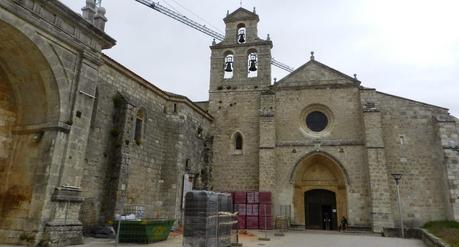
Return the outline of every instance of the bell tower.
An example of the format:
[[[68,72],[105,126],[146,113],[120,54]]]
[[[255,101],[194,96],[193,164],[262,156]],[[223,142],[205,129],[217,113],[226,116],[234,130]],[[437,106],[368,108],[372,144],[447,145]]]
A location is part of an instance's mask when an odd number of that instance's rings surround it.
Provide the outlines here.
[[[259,17],[256,13],[240,7],[232,13],[228,13],[224,21],[226,25],[226,31],[224,40],[218,44],[214,42],[211,47],[211,69],[209,99],[209,112],[214,118],[212,132],[213,138],[213,168],[212,181],[213,189],[220,191],[253,191],[259,189],[259,182],[260,104],[262,92],[266,91],[271,86],[271,55],[272,43],[269,39],[263,40],[258,37],[258,27]]]
[[[269,39],[263,40],[258,37],[258,28],[259,16],[253,11],[249,11],[243,8],[240,8],[230,14],[228,13],[224,21],[226,25],[225,39],[221,42],[217,44],[215,43],[210,47],[212,51],[211,60],[211,68],[210,91],[224,91],[236,89],[243,90],[251,90],[265,87],[270,85],[271,79],[271,55],[272,43]]]

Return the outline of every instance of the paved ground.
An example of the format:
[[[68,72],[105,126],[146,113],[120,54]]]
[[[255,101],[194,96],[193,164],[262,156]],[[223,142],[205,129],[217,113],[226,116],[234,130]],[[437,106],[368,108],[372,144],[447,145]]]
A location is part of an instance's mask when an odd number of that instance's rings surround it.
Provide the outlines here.
[[[375,235],[351,234],[343,234],[335,232],[310,231],[304,232],[292,231],[294,232],[287,232],[284,237],[276,237],[271,233],[267,234],[271,241],[262,241],[258,240],[258,237],[264,237],[264,233],[256,231],[251,231],[246,234],[241,235],[240,240],[243,244],[243,247],[361,247],[425,247],[422,241],[410,239],[386,238]],[[148,245],[128,244],[119,244],[120,247],[136,246],[137,247],[182,247],[182,239],[181,235],[173,235],[166,241]],[[114,246],[114,241],[111,240],[87,238],[84,245],[80,245],[77,247],[103,247]]]

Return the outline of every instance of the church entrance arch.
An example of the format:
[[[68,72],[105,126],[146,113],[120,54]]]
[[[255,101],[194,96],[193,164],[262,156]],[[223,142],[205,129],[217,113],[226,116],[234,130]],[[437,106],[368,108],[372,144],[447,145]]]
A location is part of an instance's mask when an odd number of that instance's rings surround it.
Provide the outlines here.
[[[294,214],[293,223],[297,225],[302,225],[309,229],[337,230],[339,220],[343,217],[347,217],[347,194],[346,190],[347,176],[343,168],[336,160],[326,153],[319,152],[315,152],[306,156],[298,162],[291,174],[291,181],[294,187],[293,208]]]
[[[56,131],[50,131],[47,127],[56,125],[60,116],[59,94],[55,78],[48,61],[32,40],[22,32],[4,21],[0,20],[0,181],[0,243],[17,244],[24,244],[23,236],[34,241],[42,223],[42,210],[45,206],[46,191],[48,184],[50,157],[52,150],[52,145],[56,135]]]
[[[315,189],[308,191],[304,192],[305,224],[306,227],[312,229],[333,230],[337,230],[337,225],[336,194],[332,191],[321,189]]]

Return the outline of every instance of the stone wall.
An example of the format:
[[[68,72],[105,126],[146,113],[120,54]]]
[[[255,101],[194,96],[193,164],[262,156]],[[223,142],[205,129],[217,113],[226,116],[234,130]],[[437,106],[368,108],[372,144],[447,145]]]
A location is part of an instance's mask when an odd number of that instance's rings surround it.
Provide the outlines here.
[[[6,167],[8,166],[8,162],[11,154],[11,150],[13,145],[12,131],[16,121],[16,102],[13,91],[7,80],[6,76],[0,67],[0,168],[0,173],[2,177],[6,171]]]
[[[389,186],[394,222],[399,226],[399,217],[395,191],[395,183],[390,175],[391,173],[403,173],[400,188],[403,208],[404,223],[411,227],[419,226],[428,221],[445,219],[448,206],[445,199],[443,182],[445,178],[443,172],[443,155],[434,120],[437,115],[447,114],[447,109],[437,107],[381,93],[377,93],[377,98],[380,104],[382,120],[382,128],[386,153],[387,171],[390,179]]]
[[[361,102],[363,114],[363,120],[365,128],[366,137],[365,138],[365,144],[367,151],[366,158],[368,165],[368,174],[370,194],[370,201],[371,209],[370,214],[373,231],[380,232],[385,228],[389,227],[393,227],[393,216],[390,198],[389,183],[389,177],[386,159],[386,151],[384,143],[381,113],[379,109],[379,102],[376,96],[376,90],[361,90]]]
[[[241,91],[239,92],[231,92],[213,93],[210,97],[210,107],[209,111],[215,119],[212,132],[214,137],[213,152],[213,180],[214,190],[219,191],[257,191],[259,187],[259,119],[259,91]],[[236,150],[234,137],[237,131],[243,138],[243,145],[242,150]]]
[[[446,212],[448,219],[453,220],[459,220],[459,146],[457,142],[459,134],[457,128],[455,119],[449,115],[442,115],[436,116],[434,120],[436,124],[438,136],[438,140],[440,141],[444,157],[442,161],[443,183],[443,189],[446,201],[448,206]]]
[[[16,224],[11,225],[11,218],[19,222],[17,209],[22,207],[22,215],[29,205],[21,205],[23,201],[30,200],[30,195],[19,194],[21,189],[17,187],[14,183],[9,184],[9,174],[11,171],[11,166],[12,156],[14,155],[13,150],[14,143],[13,130],[16,124],[17,112],[15,95],[3,71],[0,67],[0,179],[3,181],[0,186],[0,216],[3,219],[0,223],[0,234],[3,235],[0,239],[7,243],[9,235],[14,235],[12,234],[7,234],[6,230],[19,230],[20,226]]]
[[[185,173],[193,175],[195,189],[209,189],[210,160],[208,156],[211,151],[211,146],[208,135],[209,129],[209,122],[184,104],[177,104],[177,112],[168,114],[168,119],[169,123],[165,130],[167,134],[167,141],[168,149],[166,153],[166,160],[162,169],[161,180],[161,210],[163,217],[167,217],[177,219],[178,223],[182,223],[182,203],[183,193],[182,195],[183,180]]]
[[[86,226],[105,223],[105,221],[112,220],[115,213],[120,213],[122,206],[140,206],[145,207],[145,218],[152,218],[166,217],[181,220],[181,186],[187,160],[190,166],[188,172],[197,175],[209,165],[209,160],[204,161],[204,153],[211,117],[184,97],[163,92],[107,57],[105,63],[100,70],[96,105],[94,109],[88,150],[86,156],[87,161],[83,186],[83,195],[85,199],[80,217]],[[117,203],[116,211],[111,212],[103,211],[107,208],[101,199],[108,196],[103,194],[108,192],[112,186],[116,192],[116,202],[109,195],[107,203]],[[136,118],[139,111],[143,113],[142,137],[140,141],[135,139]],[[127,162],[125,170],[119,162]],[[120,118],[125,124],[116,124]],[[123,107],[127,107],[132,110],[126,112]],[[114,158],[121,154],[122,157]],[[120,134],[123,138],[119,139]]]
[[[351,225],[368,226],[370,222],[369,215],[369,204],[368,177],[363,174],[368,170],[365,158],[365,151],[363,138],[359,90],[355,87],[341,88],[316,89],[306,87],[302,89],[291,87],[282,88],[281,84],[276,94],[275,114],[276,124],[276,157],[277,171],[276,184],[274,192],[274,206],[278,208],[283,204],[293,203],[293,194],[294,186],[290,180],[295,171],[295,166],[310,155],[320,151],[335,159],[343,171],[346,183],[347,203],[344,207],[345,212],[339,212],[343,215],[347,215]],[[330,121],[331,128],[327,134],[314,136],[306,132],[304,109],[315,105],[327,108],[332,114]],[[302,222],[293,222],[298,224]]]
[[[269,39],[263,40],[258,37],[258,15],[254,12],[239,8],[224,19],[226,26],[226,36],[223,42],[212,44],[209,99],[209,112],[215,119],[212,127],[213,143],[213,165],[214,175],[212,183],[216,191],[259,191],[259,163],[260,131],[260,98],[261,92],[267,89],[271,83],[271,55],[272,43]],[[234,56],[234,60],[232,64],[233,74],[231,78],[224,78],[225,57],[230,54]],[[256,60],[257,74],[253,77],[249,76],[249,66],[248,55],[256,53]],[[241,43],[237,40],[238,29],[243,26],[246,28],[245,42]],[[235,144],[237,135],[242,136],[242,149],[237,150]]]
[[[223,43],[212,45],[210,101],[194,104],[185,97],[162,91],[111,59],[102,55],[101,51],[112,47],[116,42],[103,32],[103,18],[91,19],[93,9],[85,7],[84,19],[57,1],[25,0],[21,1],[0,1],[0,175],[3,183],[0,187],[0,216],[5,216],[0,224],[0,243],[31,244],[42,240],[51,245],[82,243],[81,222],[87,227],[106,223],[126,206],[144,206],[146,218],[165,217],[174,218],[181,222],[182,185],[184,173],[194,175],[196,188],[208,189],[223,190],[272,190],[275,213],[283,205],[295,206],[295,184],[292,178],[305,159],[314,155],[326,156],[345,184],[338,184],[334,189],[345,192],[338,209],[340,215],[347,215],[352,226],[368,226],[372,224],[374,230],[398,221],[397,207],[391,173],[400,172],[404,174],[401,187],[405,221],[410,226],[417,226],[427,221],[447,218],[459,220],[459,182],[458,126],[445,109],[361,88],[358,81],[315,61],[313,55],[310,61],[275,86],[271,86],[271,41],[257,38],[258,15],[242,9],[226,18],[228,34],[233,34],[239,22],[247,21],[248,43],[240,44],[228,37]],[[330,127],[320,134],[311,133],[305,126],[305,115],[309,109],[319,109],[329,112]],[[223,79],[224,56],[231,51],[236,60],[233,80]],[[258,54],[258,78],[247,78],[247,55],[256,50]],[[243,136],[243,150],[234,150],[234,136],[237,131]]]
[[[20,189],[2,199],[1,211],[7,212],[2,201],[15,202],[13,213],[9,212],[0,229],[0,243],[39,243],[54,245],[77,244],[82,242],[81,221],[87,226],[105,223],[126,204],[146,207],[146,217],[173,217],[180,220],[180,208],[181,178],[186,160],[192,165],[189,171],[199,177],[197,186],[206,186],[210,170],[208,127],[212,119],[207,113],[184,97],[163,92],[130,71],[108,58],[103,57],[100,50],[111,48],[116,41],[103,32],[104,17],[101,8],[98,13],[91,2],[84,10],[83,17],[75,13],[58,1],[44,1],[34,0],[16,1],[0,1],[0,66],[8,75],[2,71],[0,81],[2,97],[1,106],[0,135],[2,162],[0,175],[10,174],[5,180]],[[12,143],[11,129],[5,130],[5,115],[14,123],[14,118],[5,113],[8,103],[4,99],[16,97],[18,123],[14,130],[15,155],[5,143]],[[135,132],[139,109],[144,112],[142,134],[139,141]],[[122,107],[116,106],[117,97],[123,97]],[[171,182],[163,189],[166,178]],[[10,89],[5,88],[6,83],[14,86]],[[2,184],[1,193],[7,186]]]

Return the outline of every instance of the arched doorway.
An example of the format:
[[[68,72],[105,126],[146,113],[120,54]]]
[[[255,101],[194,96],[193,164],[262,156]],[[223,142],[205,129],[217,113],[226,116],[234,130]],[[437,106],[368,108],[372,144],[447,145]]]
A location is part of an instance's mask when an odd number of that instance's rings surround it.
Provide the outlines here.
[[[345,172],[339,163],[329,155],[321,152],[315,152],[305,156],[302,160],[298,162],[293,171],[291,177],[291,181],[294,188],[294,195],[293,202],[294,214],[293,223],[297,225],[303,225],[309,229],[313,229],[336,230],[338,222],[343,216],[347,218],[347,193],[346,191],[347,177]]]
[[[46,129],[58,122],[60,115],[59,95],[56,82],[48,61],[32,40],[22,32],[0,19],[0,181],[0,243],[24,243],[23,238],[34,238],[41,229],[43,220],[43,211],[48,183],[52,149],[57,133]]]
[[[337,230],[337,225],[336,194],[332,191],[320,189],[315,189],[308,191],[304,192],[305,223],[305,227],[311,229],[333,230]]]

